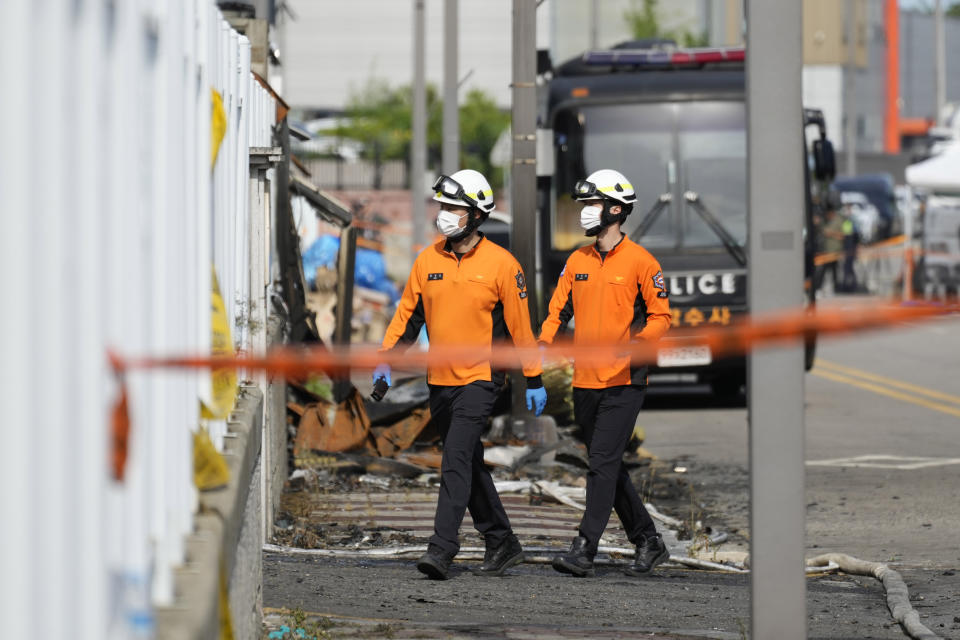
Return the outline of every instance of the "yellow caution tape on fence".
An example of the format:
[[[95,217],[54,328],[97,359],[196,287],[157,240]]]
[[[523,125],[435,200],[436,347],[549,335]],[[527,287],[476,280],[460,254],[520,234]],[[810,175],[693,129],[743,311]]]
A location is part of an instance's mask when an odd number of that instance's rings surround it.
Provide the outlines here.
[[[221,454],[217,451],[206,430],[201,428],[194,432],[193,439],[194,485],[201,491],[217,489],[224,487],[229,483],[230,477],[229,467]]]
[[[225,136],[227,123],[226,114],[221,96],[216,90],[212,89],[211,147],[211,170],[215,165],[218,153],[221,144]]]
[[[201,416],[206,419],[225,419],[235,407],[237,388],[237,373],[235,368],[227,366],[211,369],[211,397],[201,401]],[[212,279],[211,342],[211,352],[214,357],[233,357],[234,353],[229,321],[219,287],[216,271],[213,268]]]

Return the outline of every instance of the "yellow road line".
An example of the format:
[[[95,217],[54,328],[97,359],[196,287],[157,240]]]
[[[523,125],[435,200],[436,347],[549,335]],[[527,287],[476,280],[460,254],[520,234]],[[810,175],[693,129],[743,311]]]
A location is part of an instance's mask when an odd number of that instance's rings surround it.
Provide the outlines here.
[[[848,384],[869,391],[941,412],[960,418],[960,408],[929,401],[923,398],[893,390],[874,384],[831,372],[814,369],[810,373],[833,381]]]
[[[960,405],[960,396],[947,393],[912,384],[850,367],[827,361],[817,358],[814,366],[825,367],[839,373],[842,373],[882,384],[950,403]]]

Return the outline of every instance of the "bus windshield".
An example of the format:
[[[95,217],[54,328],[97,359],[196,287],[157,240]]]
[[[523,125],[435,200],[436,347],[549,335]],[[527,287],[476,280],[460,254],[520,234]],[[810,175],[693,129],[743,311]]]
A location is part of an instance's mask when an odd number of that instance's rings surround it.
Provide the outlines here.
[[[580,206],[570,195],[576,181],[601,168],[618,169],[630,179],[638,197],[633,211],[623,228],[628,235],[634,231],[662,194],[670,194],[673,201],[639,241],[648,248],[697,249],[723,248],[723,241],[683,196],[688,191],[696,192],[701,202],[740,246],[746,243],[746,121],[744,104],[739,101],[702,101],[576,105],[557,111],[554,124],[557,165],[552,213],[552,243],[555,250],[570,250],[589,242],[579,225]]]

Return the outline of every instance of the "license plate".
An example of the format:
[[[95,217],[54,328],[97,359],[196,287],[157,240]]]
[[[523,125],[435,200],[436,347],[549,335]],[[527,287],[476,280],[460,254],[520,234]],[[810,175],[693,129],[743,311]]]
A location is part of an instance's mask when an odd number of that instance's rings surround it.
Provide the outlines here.
[[[709,346],[690,346],[688,347],[674,347],[659,350],[657,358],[657,367],[663,367],[698,366],[709,365],[712,360],[711,352]]]

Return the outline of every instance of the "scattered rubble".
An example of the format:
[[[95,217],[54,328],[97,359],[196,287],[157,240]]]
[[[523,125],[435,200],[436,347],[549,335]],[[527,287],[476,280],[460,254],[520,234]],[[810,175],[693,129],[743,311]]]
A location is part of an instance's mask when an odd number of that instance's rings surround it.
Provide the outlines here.
[[[430,532],[443,451],[428,408],[429,390],[423,377],[399,380],[382,403],[367,402],[354,388],[341,403],[334,403],[326,391],[334,386],[317,379],[306,385],[292,384],[288,410],[293,427],[292,468],[272,544],[313,550],[382,549],[386,553],[397,545],[424,545]],[[517,421],[507,414],[495,416],[484,439],[484,458],[521,537],[533,544],[567,544],[584,507],[588,455],[572,420],[572,405],[559,394],[557,415]],[[638,425],[624,458],[633,480],[654,518],[660,521],[673,554],[692,566],[743,567],[743,554],[718,550],[729,535],[702,524],[708,519],[694,489],[689,459],[660,460],[642,446],[646,432]],[[615,515],[600,544],[616,549],[630,547]],[[568,385],[566,367],[558,367],[545,380]]]

